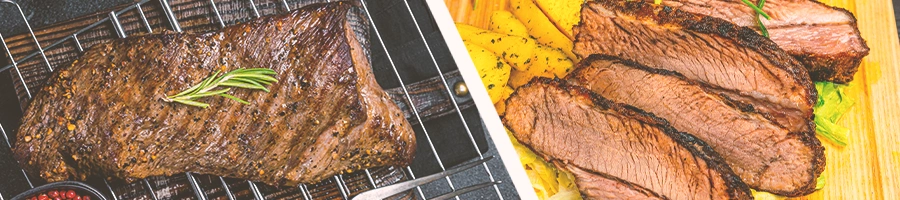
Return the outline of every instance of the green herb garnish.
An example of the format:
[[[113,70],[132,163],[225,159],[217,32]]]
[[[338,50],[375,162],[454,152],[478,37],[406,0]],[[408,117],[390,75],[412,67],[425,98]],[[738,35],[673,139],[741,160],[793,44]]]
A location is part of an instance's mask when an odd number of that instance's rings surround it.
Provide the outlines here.
[[[837,124],[838,120],[855,104],[854,100],[846,94],[845,89],[848,85],[837,84],[830,82],[816,82],[815,84],[819,97],[817,103],[814,108],[814,121],[816,125],[816,131],[818,135],[823,137],[831,142],[840,146],[847,146],[849,134],[849,129],[841,126]]]
[[[747,0],[742,0],[743,4],[744,3],[753,9],[756,13],[756,21],[760,28],[762,35],[768,38],[769,34],[766,27],[763,24],[759,16],[763,16],[764,17],[768,20],[772,19],[769,15],[762,10],[763,6],[764,6],[765,0],[760,0],[758,6],[754,4]]]
[[[162,99],[167,102],[175,102],[203,108],[207,108],[209,104],[203,103],[196,100],[208,96],[222,96],[239,102],[245,104],[249,104],[249,102],[243,100],[225,93],[231,90],[228,88],[216,90],[212,90],[220,86],[262,90],[268,92],[267,86],[278,81],[272,76],[277,73],[271,69],[263,68],[254,68],[250,69],[237,69],[218,76],[222,71],[217,71],[212,75],[206,78],[201,82],[182,92]]]
[[[768,38],[769,36],[769,34],[766,27],[763,24],[760,18],[759,19],[760,14],[758,12],[755,17],[756,17],[756,21],[757,23],[760,27],[762,35]],[[759,4],[759,8],[762,9],[764,5],[765,1],[766,0],[760,0]]]
[[[816,183],[815,190],[819,190],[823,188],[824,188],[825,185],[827,180],[826,173],[822,172],[819,177],[816,179]]]

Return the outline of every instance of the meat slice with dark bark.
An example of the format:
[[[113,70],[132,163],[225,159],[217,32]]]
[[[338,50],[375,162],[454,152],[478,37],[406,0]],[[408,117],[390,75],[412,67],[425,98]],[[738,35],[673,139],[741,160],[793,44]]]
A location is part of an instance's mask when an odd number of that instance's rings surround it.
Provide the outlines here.
[[[638,109],[606,100],[582,87],[567,84],[563,81],[537,77],[528,84],[517,89],[508,100],[503,122],[518,140],[549,161],[562,164],[598,174],[575,179],[580,188],[589,188],[597,190],[587,194],[613,194],[632,193],[635,188],[644,188],[663,198],[672,199],[751,199],[749,188],[740,180],[714,151],[699,139],[676,130],[668,125],[666,121]],[[610,181],[619,181],[626,185],[637,185],[622,191],[622,187],[606,187]],[[603,176],[613,177],[617,180],[604,180]],[[589,198],[604,198],[598,196]]]
[[[375,80],[363,45],[356,38],[347,17],[353,8],[349,3],[313,4],[284,15],[263,18],[206,34],[178,33],[132,37],[94,46],[72,65],[55,72],[48,84],[34,99],[27,110],[16,141],[14,155],[26,172],[49,181],[78,180],[94,175],[132,180],[153,176],[192,172],[253,180],[273,185],[295,185],[299,183],[314,183],[337,174],[378,166],[405,166],[412,162],[416,145],[414,133],[401,112]],[[186,89],[218,70],[229,71],[238,68],[258,68],[269,68],[277,72],[277,82],[268,87],[271,92],[233,88],[230,94],[248,101],[247,105],[221,97],[207,97],[200,100],[212,105],[206,109],[180,104],[164,102],[161,98]]]
[[[569,171],[575,177],[576,185],[582,195],[591,199],[620,199],[624,200],[643,199],[665,199],[654,192],[633,183],[628,182],[618,178],[601,173],[592,172],[570,165],[555,162],[554,164],[557,168]]]
[[[721,19],[688,13],[668,7],[637,1],[600,0],[586,3],[582,10],[582,23],[574,28],[576,40],[574,52],[584,58],[594,54],[612,55],[637,62],[655,69],[663,69],[680,73],[687,79],[701,83],[730,99],[746,104],[751,105],[765,116],[793,130],[813,130],[811,120],[813,116],[812,109],[817,99],[815,89],[806,71],[799,62],[779,48],[772,42],[748,28],[737,26]]]
[[[824,148],[811,132],[793,132],[774,123],[751,110],[745,110],[716,93],[709,91],[701,85],[685,79],[680,74],[669,71],[649,68],[640,64],[610,56],[593,55],[579,63],[575,70],[566,77],[568,81],[584,87],[612,101],[627,104],[652,113],[668,121],[676,129],[690,134],[704,141],[717,152],[743,181],[753,188],[788,196],[804,195],[814,191],[816,180],[824,168]]]
[[[854,15],[845,9],[829,6],[813,0],[767,0],[762,9],[773,18],[766,20],[761,20],[767,29],[771,40],[806,66],[812,79],[816,81],[828,81],[840,83],[846,83],[851,81],[861,62],[862,58],[868,55],[869,49],[865,40],[861,37]],[[741,1],[737,0],[664,0],[663,5],[690,12],[720,18],[745,27],[760,30],[756,20],[756,12]]]

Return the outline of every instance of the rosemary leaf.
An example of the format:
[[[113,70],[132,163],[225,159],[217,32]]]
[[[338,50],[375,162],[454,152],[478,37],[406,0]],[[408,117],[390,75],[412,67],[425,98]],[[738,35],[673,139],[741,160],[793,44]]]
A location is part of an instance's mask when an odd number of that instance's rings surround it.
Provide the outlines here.
[[[178,94],[166,97],[163,101],[170,102],[175,102],[198,107],[205,108],[210,105],[195,100],[202,98],[212,96],[220,96],[231,99],[244,104],[249,104],[249,102],[228,94],[231,88],[227,88],[215,90],[218,87],[229,87],[249,89],[262,90],[266,92],[271,92],[265,87],[277,81],[273,76],[277,73],[273,70],[265,68],[254,68],[250,69],[236,69],[223,74],[221,71],[217,71],[210,76],[205,78],[199,83]]]
[[[213,74],[213,75],[209,77],[204,79],[201,83],[190,88],[189,89],[182,92],[173,96],[174,97],[179,97],[185,95],[189,93],[192,93],[196,91],[201,88],[206,87],[204,86],[213,79],[219,72],[220,71],[218,71]]]
[[[270,75],[275,75],[276,73],[274,70],[266,68],[255,68],[253,69],[248,69],[244,70],[244,72],[251,73],[256,73]]]
[[[219,95],[233,100],[234,100],[243,104],[245,104],[249,105],[250,103],[244,100],[238,98],[231,95],[225,94],[224,94]]]
[[[188,105],[195,106],[199,107],[206,108],[210,105],[208,104],[191,100],[177,99],[173,99],[172,101]]]
[[[229,81],[234,82],[234,81],[250,83],[254,84],[267,85],[271,84],[273,82],[271,81],[258,79],[243,77],[234,77],[230,80],[226,81],[227,82]]]
[[[195,100],[203,97],[212,96],[222,94],[230,90],[230,88],[228,88],[224,89],[210,92],[203,92],[192,95],[186,96],[187,99]]]
[[[768,38],[770,37],[766,27],[763,24],[761,20],[758,16],[758,14],[757,13],[756,21],[760,28],[761,32],[763,36]]]
[[[272,82],[277,82],[277,79],[273,78],[274,77],[258,74],[236,74],[235,77],[246,78],[250,78],[267,81]]]
[[[752,3],[747,0],[742,0],[742,2],[743,2],[750,7],[759,14],[766,18],[766,19],[770,19],[772,18],[759,7],[756,5]]]
[[[250,84],[246,83],[238,82],[224,82],[219,85],[224,86],[228,86],[241,88],[250,89],[256,89],[263,90],[267,92],[269,92],[269,90],[264,87]]]
[[[759,26],[760,26],[761,32],[763,36],[768,38],[770,37],[767,29],[759,17],[760,16],[758,12],[756,15],[756,20]],[[760,0],[759,2],[759,6],[757,6],[761,9],[763,8],[765,4],[765,0]]]
[[[757,6],[753,4],[747,0],[742,0],[745,4],[752,8],[755,12],[754,16],[755,20],[755,21],[758,25],[759,26],[761,35],[768,38],[770,37],[767,29],[760,18],[760,16],[764,16],[767,20],[772,18],[769,15],[762,10],[765,4],[765,0],[759,0],[759,5]]]
[[[262,85],[258,82],[251,79],[247,79],[238,77],[234,78],[231,79],[222,83],[235,82],[240,82],[247,83],[262,87]]]

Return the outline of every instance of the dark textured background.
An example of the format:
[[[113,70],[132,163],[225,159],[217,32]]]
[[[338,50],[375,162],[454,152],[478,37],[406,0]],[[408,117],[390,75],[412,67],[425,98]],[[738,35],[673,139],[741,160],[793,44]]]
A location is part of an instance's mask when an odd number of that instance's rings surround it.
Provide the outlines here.
[[[893,5],[894,15],[895,17],[897,28],[900,29],[900,19],[897,18],[898,15],[900,15],[900,10],[898,10],[898,6],[896,5],[900,4],[900,0],[894,0],[892,1]],[[898,37],[900,37],[899,35]]]

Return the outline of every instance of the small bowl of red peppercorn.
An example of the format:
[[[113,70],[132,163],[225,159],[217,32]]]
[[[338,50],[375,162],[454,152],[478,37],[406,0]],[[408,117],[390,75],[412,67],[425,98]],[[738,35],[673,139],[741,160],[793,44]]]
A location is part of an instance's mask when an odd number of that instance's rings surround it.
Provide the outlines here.
[[[13,200],[107,200],[99,191],[88,185],[80,182],[70,181],[63,181],[61,182],[56,182],[36,187],[16,196],[11,199]]]

